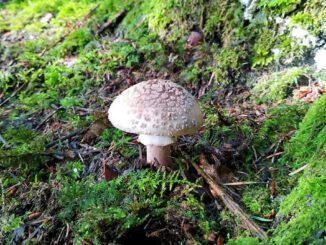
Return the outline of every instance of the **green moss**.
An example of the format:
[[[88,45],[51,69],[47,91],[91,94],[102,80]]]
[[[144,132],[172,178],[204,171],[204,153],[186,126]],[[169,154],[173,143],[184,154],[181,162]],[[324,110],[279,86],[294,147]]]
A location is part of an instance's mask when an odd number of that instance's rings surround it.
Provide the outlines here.
[[[325,157],[326,149],[326,95],[323,95],[309,110],[306,115],[304,119],[300,125],[299,130],[286,146],[286,150],[287,154],[285,156],[287,161],[291,161],[291,166],[296,167],[300,166],[307,160],[316,156],[319,158]]]
[[[302,243],[317,244],[322,243],[323,239],[319,234],[326,231],[326,211],[325,207],[326,193],[325,194],[326,182],[325,158],[326,154],[326,117],[325,109],[326,107],[326,95],[323,95],[309,110],[295,135],[286,146],[286,154],[283,160],[293,167],[297,168],[305,164],[309,164],[303,175],[299,180],[298,184],[281,205],[280,210],[277,217],[282,220],[285,219],[274,231],[272,241],[275,244],[304,244]]]
[[[214,77],[218,84],[223,84],[224,86],[231,83],[233,81],[238,81],[241,77],[241,72],[246,60],[247,56],[247,52],[241,47],[229,47],[220,49],[214,56],[214,61],[215,65],[211,68],[213,73],[215,77]]]
[[[83,239],[90,239],[96,243],[105,237],[112,241],[116,240],[124,234],[128,229],[142,225],[150,219],[164,218],[164,214],[173,212],[175,217],[182,217],[190,222],[198,228],[202,234],[208,233],[212,228],[214,221],[209,219],[201,203],[191,194],[191,190],[195,185],[180,178],[177,171],[171,174],[147,171],[133,172],[125,176],[121,176],[108,182],[103,182],[95,183],[91,177],[78,180],[77,172],[83,170],[78,168],[78,164],[68,168],[65,175],[60,174],[59,179],[63,183],[62,188],[59,193],[59,203],[62,208],[60,214],[60,219],[70,223],[75,235],[75,242],[79,242]],[[178,195],[169,195],[177,185],[182,186]]]
[[[244,202],[245,206],[249,208],[249,209],[253,214],[260,215],[266,215],[270,213],[274,207],[275,209],[274,205],[271,205],[271,201],[268,189],[265,187],[258,187],[254,188],[250,187],[245,189],[243,193],[242,200]]]
[[[257,238],[249,237],[237,237],[236,239],[228,241],[226,244],[229,245],[257,245],[261,244]]]
[[[323,30],[324,20],[326,17],[326,13],[324,4],[323,0],[312,0],[310,1],[305,1],[304,5],[302,6],[304,7],[303,11],[300,11],[294,14],[290,21],[293,23],[299,25],[308,30],[317,37]]]
[[[263,123],[257,135],[254,140],[254,145],[256,149],[262,154],[264,154],[264,151],[268,149],[271,145],[275,143],[279,140],[287,136],[287,134],[294,130],[298,128],[300,122],[303,118],[307,110],[307,105],[303,104],[286,105],[286,104],[272,108],[267,111],[267,118]]]
[[[264,10],[272,12],[274,14],[281,15],[283,16],[288,13],[294,10],[303,1],[301,0],[275,0],[271,1],[267,0],[263,0],[259,3],[261,8],[262,6]]]
[[[284,99],[289,96],[289,90],[291,90],[291,87],[298,84],[298,80],[309,70],[303,67],[293,67],[295,68],[290,68],[280,72],[275,72],[270,75],[262,77],[253,88],[252,91],[257,97],[260,102],[280,102]]]
[[[9,145],[12,147],[10,151],[11,154],[19,154],[38,153],[43,151],[44,149],[44,137],[43,137],[36,132],[32,130],[25,128],[26,127],[16,128],[11,127],[7,129],[6,129],[3,135]]]
[[[324,168],[324,160],[320,160],[312,157],[309,162],[309,169],[306,170],[305,174],[301,177],[297,186],[289,195],[282,204],[279,211],[278,216],[279,219],[285,219],[288,221],[284,221],[274,230],[272,241],[275,244],[304,244],[302,243],[317,244],[322,243],[323,239],[318,234],[326,231],[326,222],[325,218],[326,216],[325,205],[326,195],[325,191],[326,185],[326,172]]]
[[[0,166],[7,168],[14,166],[15,167],[19,167],[21,175],[25,176],[39,170],[40,165],[44,162],[45,158],[45,148],[46,136],[41,135],[34,131],[24,127],[16,128],[10,127],[4,131],[3,137],[6,141],[9,146],[0,145]]]
[[[65,40],[59,48],[62,49],[65,54],[73,54],[80,50],[84,48],[86,44],[90,42],[93,38],[93,35],[90,29],[86,28],[81,28],[71,33]]]
[[[265,66],[269,64],[273,61],[274,57],[271,55],[271,51],[275,44],[275,38],[273,32],[270,28],[266,28],[259,33],[257,38],[253,46],[253,53],[254,53],[251,58],[251,62],[253,67],[261,66]]]

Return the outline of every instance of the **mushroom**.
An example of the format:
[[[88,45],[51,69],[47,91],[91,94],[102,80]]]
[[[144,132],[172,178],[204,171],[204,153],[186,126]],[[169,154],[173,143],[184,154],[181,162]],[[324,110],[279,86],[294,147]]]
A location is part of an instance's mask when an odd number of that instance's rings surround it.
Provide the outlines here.
[[[147,162],[154,165],[159,164],[167,167],[171,162],[171,154],[170,145],[176,142],[177,136],[196,133],[202,125],[203,117],[199,105],[195,98],[181,86],[168,80],[156,79],[147,81],[141,82],[123,91],[113,102],[110,107],[108,112],[111,123],[118,129],[131,133],[139,134],[138,141],[145,145],[147,150]]]

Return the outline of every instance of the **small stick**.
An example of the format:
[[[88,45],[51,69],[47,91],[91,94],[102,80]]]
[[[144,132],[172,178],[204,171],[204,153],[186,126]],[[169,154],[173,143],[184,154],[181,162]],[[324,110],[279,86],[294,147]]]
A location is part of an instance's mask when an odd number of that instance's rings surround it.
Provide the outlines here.
[[[2,206],[1,212],[4,214],[5,212],[5,196],[4,187],[2,182],[2,178],[0,178],[0,184],[1,192]]]
[[[46,122],[58,111],[64,107],[62,107],[61,106],[57,108],[46,116],[36,127],[35,129],[37,130],[38,129]]]
[[[0,103],[0,107],[7,103],[10,99],[16,95],[22,88],[23,90],[23,87],[27,84],[25,83],[24,83],[17,89],[8,97],[2,102]]]
[[[136,30],[143,24],[146,19],[146,17],[143,17],[139,23],[130,31],[133,32]]]
[[[110,28],[117,22],[125,16],[126,12],[127,11],[123,10],[121,11],[114,16],[113,18],[102,25],[97,32],[98,35],[103,33],[106,29]]]
[[[268,160],[266,159],[274,158],[276,156],[282,155],[284,152],[276,152],[264,158],[263,160]]]
[[[294,171],[293,171],[287,175],[292,176],[298,173],[303,171],[308,165],[309,164],[306,164],[304,165],[298,169]]]
[[[231,196],[225,192],[224,188],[219,184],[211,177],[200,168],[197,164],[192,161],[190,161],[193,166],[197,171],[206,181],[209,185],[210,186],[212,195],[216,198],[220,198],[228,209],[232,212],[238,217],[239,217],[245,229],[249,230],[250,231],[257,236],[261,238],[265,238],[266,237],[266,233],[253,221],[250,218],[237,203],[233,200]]]
[[[259,184],[266,184],[266,182],[262,182],[248,181],[245,181],[241,182],[237,182],[225,183],[222,185],[227,186],[239,186],[244,185]]]
[[[57,144],[58,142],[66,140],[73,137],[86,131],[88,129],[80,129],[78,130],[77,130],[63,137],[53,141],[53,142],[50,143],[45,146],[45,148],[49,148]]]

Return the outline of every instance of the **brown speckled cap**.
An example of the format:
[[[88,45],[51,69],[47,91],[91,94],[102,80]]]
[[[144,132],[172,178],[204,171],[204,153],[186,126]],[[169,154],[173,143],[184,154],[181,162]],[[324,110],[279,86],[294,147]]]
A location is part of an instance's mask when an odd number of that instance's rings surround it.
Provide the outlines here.
[[[203,122],[203,117],[198,103],[192,95],[179,85],[167,80],[156,79],[139,83],[122,92],[114,101],[109,108],[109,119],[115,127],[127,132],[139,134],[162,136],[178,136],[188,134],[192,134],[198,131]]]

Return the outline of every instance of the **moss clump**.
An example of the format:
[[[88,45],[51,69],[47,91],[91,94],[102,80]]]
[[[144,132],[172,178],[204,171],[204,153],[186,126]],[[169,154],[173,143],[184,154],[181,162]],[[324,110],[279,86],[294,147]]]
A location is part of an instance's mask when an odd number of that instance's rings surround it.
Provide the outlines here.
[[[79,242],[84,239],[90,240],[96,244],[100,244],[104,241],[116,241],[130,229],[144,225],[149,220],[165,219],[166,225],[170,222],[186,222],[198,228],[198,233],[202,240],[206,237],[216,222],[208,217],[203,206],[192,194],[192,190],[196,185],[180,178],[177,171],[171,174],[147,171],[133,172],[110,181],[95,183],[92,177],[85,178],[80,180],[77,173],[82,172],[81,163],[69,163],[65,174],[59,174],[59,178],[63,187],[59,192],[59,202],[61,207],[60,220],[70,223],[75,235],[75,242]],[[176,186],[180,186],[177,191]]]
[[[326,171],[323,169],[324,161],[312,158],[310,162],[312,164],[302,177],[301,177],[297,186],[287,197],[281,206],[278,215],[279,220],[283,218],[290,221],[285,221],[276,228],[273,235],[272,242],[275,244],[319,244],[323,243],[323,234],[326,229],[326,212],[325,205],[326,195],[325,191],[326,185]]]
[[[86,28],[82,28],[73,32],[68,36],[67,36],[65,40],[59,48],[63,50],[64,53],[70,55],[75,53],[80,50],[84,48],[86,44],[87,44],[93,39],[93,35],[90,29]]]
[[[283,71],[279,72],[271,73],[273,74],[267,76],[263,76],[253,88],[252,91],[257,97],[259,102],[265,102],[269,103],[276,102],[280,102],[288,96],[289,91],[291,91],[291,86],[298,84],[299,79],[307,72],[307,69],[303,67],[295,67],[293,68],[287,69]]]
[[[261,244],[257,238],[247,237],[239,237],[235,240],[231,240],[227,242],[227,245],[257,245]]]
[[[242,199],[242,200],[247,208],[248,207],[252,213],[260,215],[266,215],[270,213],[271,213],[273,206],[269,203],[271,202],[270,198],[269,193],[266,188],[267,187],[257,187],[255,188],[247,188],[244,191]]]
[[[232,80],[233,81],[239,80],[241,77],[241,72],[247,58],[248,52],[242,47],[227,47],[222,49],[214,55],[214,64],[211,69],[215,76],[215,79],[219,84],[226,85],[230,84]]]
[[[289,132],[298,128],[300,122],[303,118],[307,110],[308,105],[304,104],[300,104],[288,105],[284,104],[270,109],[267,112],[267,119],[263,123],[257,135],[254,140],[254,145],[256,149],[263,155],[267,149],[273,144],[282,139],[286,139]]]
[[[321,159],[325,157],[326,149],[326,95],[323,95],[309,110],[306,115],[300,126],[298,131],[295,135],[286,146],[286,161],[291,162],[291,166],[295,168],[301,166],[305,162],[309,162],[308,160],[314,157]]]
[[[326,212],[325,205],[326,195],[325,191],[326,187],[326,172],[325,168],[326,146],[326,115],[325,111],[326,105],[326,95],[323,95],[309,110],[300,126],[298,131],[285,148],[286,154],[283,160],[293,167],[296,168],[306,163],[308,166],[303,175],[299,180],[297,187],[292,191],[281,205],[278,215],[279,219],[286,219],[274,231],[272,241],[275,244],[301,244],[305,243],[314,244],[318,244],[323,242],[322,234],[326,229]]]
[[[0,145],[0,167],[6,167],[4,168],[15,167],[19,167],[22,175],[28,175],[33,172],[38,170],[40,166],[45,160],[45,145],[46,137],[41,135],[34,131],[23,127],[16,128],[10,127],[4,131],[3,138],[7,141],[8,146]]]
[[[264,0],[260,1],[260,7],[261,7],[266,11],[271,12],[271,13],[283,16],[287,13],[291,12],[292,11],[301,4],[302,0],[277,0],[271,1],[267,0]]]

